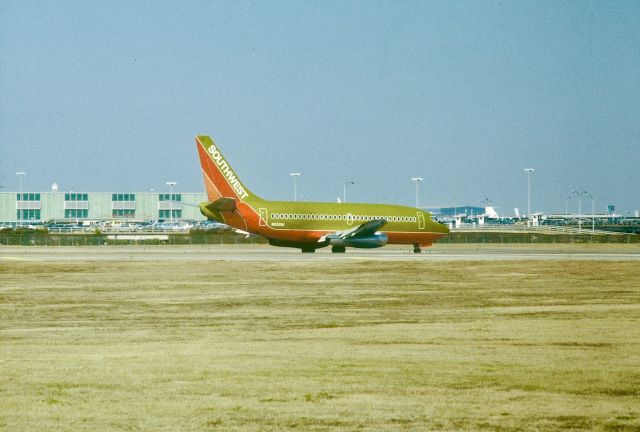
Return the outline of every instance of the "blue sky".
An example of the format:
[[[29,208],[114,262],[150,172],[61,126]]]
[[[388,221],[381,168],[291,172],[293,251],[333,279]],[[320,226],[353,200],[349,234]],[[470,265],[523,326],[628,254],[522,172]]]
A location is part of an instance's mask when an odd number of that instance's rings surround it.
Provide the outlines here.
[[[179,191],[203,191],[193,135],[211,134],[246,185],[267,199],[292,199],[292,171],[301,172],[297,190],[304,200],[335,201],[346,181],[356,182],[348,190],[348,200],[412,204],[415,198],[411,177],[422,176],[421,203],[428,205],[478,204],[487,197],[502,213],[511,214],[514,208],[527,209],[527,182],[523,168],[532,167],[532,210],[563,212],[569,189],[587,190],[595,196],[597,210],[614,203],[620,211],[640,210],[640,2],[536,1],[529,2],[427,1],[313,2],[0,1],[0,183],[8,190],[17,190],[16,170],[26,171],[25,190],[47,190],[55,180],[64,191],[164,191],[166,181],[175,180]]]

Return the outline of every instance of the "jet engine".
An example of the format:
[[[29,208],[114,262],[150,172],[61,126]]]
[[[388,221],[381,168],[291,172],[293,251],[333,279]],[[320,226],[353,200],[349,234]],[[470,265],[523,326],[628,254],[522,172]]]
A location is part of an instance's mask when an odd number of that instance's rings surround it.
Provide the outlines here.
[[[342,238],[328,238],[330,245],[335,246],[359,248],[376,248],[384,246],[388,241],[388,237],[385,233],[377,232],[368,236],[358,237],[353,237],[344,239]]]

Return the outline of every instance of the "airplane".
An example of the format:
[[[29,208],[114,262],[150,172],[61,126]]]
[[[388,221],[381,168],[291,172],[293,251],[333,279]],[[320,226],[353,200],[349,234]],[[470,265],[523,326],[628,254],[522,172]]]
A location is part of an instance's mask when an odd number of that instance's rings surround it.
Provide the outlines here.
[[[199,203],[200,212],[208,219],[224,223],[239,231],[265,237],[272,246],[299,248],[304,253],[313,253],[317,249],[330,246],[333,253],[344,253],[347,247],[358,248],[375,248],[390,244],[412,244],[414,253],[421,253],[421,247],[431,246],[434,241],[447,235],[449,231],[448,227],[435,221],[429,212],[406,206],[382,204],[281,201],[267,201],[254,194],[242,183],[217,146],[209,136],[198,134],[195,138],[207,194],[209,201]]]

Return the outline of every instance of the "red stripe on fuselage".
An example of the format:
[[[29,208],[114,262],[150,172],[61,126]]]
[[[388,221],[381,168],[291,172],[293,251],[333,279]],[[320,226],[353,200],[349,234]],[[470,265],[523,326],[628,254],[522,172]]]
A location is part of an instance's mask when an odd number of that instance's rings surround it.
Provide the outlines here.
[[[260,226],[255,229],[255,233],[268,238],[283,240],[302,242],[316,242],[324,235],[335,233],[335,230],[309,230],[287,229],[273,229],[267,226]],[[429,246],[435,241],[445,236],[446,234],[426,232],[406,232],[390,231],[380,230],[388,236],[388,244],[419,244],[425,246]]]

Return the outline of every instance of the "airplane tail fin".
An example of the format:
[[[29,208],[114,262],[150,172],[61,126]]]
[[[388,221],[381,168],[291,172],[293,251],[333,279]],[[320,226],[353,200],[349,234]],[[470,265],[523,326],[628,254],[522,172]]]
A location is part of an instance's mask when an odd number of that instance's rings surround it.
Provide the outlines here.
[[[209,136],[203,135],[197,135],[195,138],[202,170],[207,193],[209,201],[213,202],[221,198],[232,198],[251,203],[254,199],[260,199],[249,191],[240,180],[221,153],[218,147]]]

